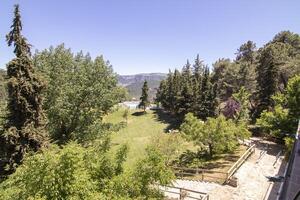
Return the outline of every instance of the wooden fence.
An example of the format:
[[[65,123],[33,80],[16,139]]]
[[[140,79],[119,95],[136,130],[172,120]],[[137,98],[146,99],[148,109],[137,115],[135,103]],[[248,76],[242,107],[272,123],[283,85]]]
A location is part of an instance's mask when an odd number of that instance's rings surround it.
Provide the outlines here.
[[[165,193],[174,194],[175,194],[177,199],[178,197],[181,200],[187,199],[204,200],[209,200],[209,195],[206,193],[192,190],[178,187],[170,186],[159,186],[159,189]]]
[[[227,173],[215,170],[211,170],[198,168],[191,168],[177,167],[173,167],[173,169],[175,173],[176,176],[182,179],[187,179],[191,180],[204,181],[211,182],[224,183],[227,177]]]
[[[227,176],[226,181],[231,178],[231,177],[237,170],[255,150],[255,144],[251,146],[247,149],[247,150],[235,163],[227,172]]]
[[[212,170],[197,168],[174,167],[173,168],[176,176],[182,179],[187,179],[192,180],[203,181],[214,182],[222,184],[226,183],[232,176],[236,171],[255,150],[255,145],[251,145],[246,151],[234,164],[227,172],[218,171],[216,170]]]

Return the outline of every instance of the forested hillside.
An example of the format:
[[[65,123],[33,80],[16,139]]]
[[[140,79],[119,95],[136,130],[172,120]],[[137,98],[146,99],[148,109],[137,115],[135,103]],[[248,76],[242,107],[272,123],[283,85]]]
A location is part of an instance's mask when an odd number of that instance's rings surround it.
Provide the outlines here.
[[[166,74],[162,73],[144,73],[146,74],[126,75],[118,75],[118,83],[126,88],[127,88],[129,95],[131,98],[133,97],[137,99],[140,97],[141,93],[141,88],[145,80],[148,82],[149,90],[149,97],[152,101],[155,96],[160,82],[160,81],[166,78]]]

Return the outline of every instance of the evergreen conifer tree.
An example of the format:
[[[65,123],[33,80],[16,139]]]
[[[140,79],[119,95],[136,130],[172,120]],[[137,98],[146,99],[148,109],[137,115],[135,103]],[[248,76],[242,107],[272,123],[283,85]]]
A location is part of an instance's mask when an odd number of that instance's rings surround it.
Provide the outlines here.
[[[254,94],[256,87],[256,73],[255,68],[256,54],[257,54],[256,50],[256,46],[254,42],[250,41],[249,41],[244,44],[241,45],[237,52],[236,62],[238,65],[239,69],[237,75],[237,82],[238,86],[244,86],[246,90],[250,93]]]
[[[216,101],[216,86],[215,88],[211,81],[209,69],[208,67],[205,67],[202,81],[201,86],[201,91],[198,102],[198,110],[196,110],[196,114],[200,119],[205,120],[208,118],[206,117],[211,117],[215,115],[215,110],[217,102]]]
[[[21,18],[18,5],[15,6],[13,24],[7,38],[8,46],[14,45],[15,58],[7,64],[7,75],[8,81],[7,85],[8,91],[8,103],[7,108],[8,112],[4,126],[4,130],[1,134],[0,139],[1,152],[0,167],[0,172],[2,176],[12,173],[15,169],[22,161],[25,153],[29,151],[37,151],[47,143],[47,135],[45,129],[45,116],[42,107],[42,98],[41,93],[45,86],[45,85],[34,71],[30,53],[30,46],[23,35],[21,34],[22,28]]]
[[[171,111],[175,110],[174,109],[174,98],[173,83],[173,79],[174,75],[171,71],[170,69],[168,76],[166,80],[166,84],[165,101],[165,106],[166,110]]]
[[[149,88],[148,87],[147,81],[144,81],[144,83],[142,89],[142,94],[140,98],[141,101],[140,102],[139,107],[142,108],[143,108],[144,112],[146,112],[146,108],[150,103],[148,95]]]
[[[259,63],[257,67],[258,99],[259,103],[257,110],[254,117],[258,117],[262,111],[269,108],[274,106],[274,101],[273,103],[272,97],[278,90],[278,79],[279,67],[285,63],[288,57],[289,48],[288,48],[287,44],[281,43],[272,43],[265,46],[260,52],[259,59]]]
[[[180,109],[179,100],[181,99],[182,83],[182,79],[183,79],[179,70],[175,69],[173,76],[171,87],[172,94],[171,99],[171,103],[172,101],[173,106],[172,110],[171,110],[173,114],[178,114]]]

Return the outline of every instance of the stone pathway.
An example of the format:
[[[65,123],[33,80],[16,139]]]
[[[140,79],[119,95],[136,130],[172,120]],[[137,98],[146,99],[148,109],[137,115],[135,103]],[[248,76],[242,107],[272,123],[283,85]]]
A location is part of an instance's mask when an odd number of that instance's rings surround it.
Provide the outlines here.
[[[214,183],[193,181],[183,180],[177,180],[174,182],[174,186],[198,191],[208,193],[211,200],[259,200],[268,199],[267,192],[273,182],[270,182],[268,178],[283,173],[283,169],[285,164],[283,161],[283,155],[280,156],[275,165],[274,164],[276,160],[276,155],[282,150],[282,146],[276,144],[272,142],[262,140],[258,138],[251,138],[252,142],[256,143],[256,147],[255,152],[238,170],[235,175],[238,179],[238,187],[232,187],[228,185],[221,185]]]

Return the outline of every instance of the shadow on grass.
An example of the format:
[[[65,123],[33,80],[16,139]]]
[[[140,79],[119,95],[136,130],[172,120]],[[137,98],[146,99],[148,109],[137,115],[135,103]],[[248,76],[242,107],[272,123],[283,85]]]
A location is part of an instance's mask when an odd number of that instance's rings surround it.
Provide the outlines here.
[[[141,116],[147,114],[147,112],[142,111],[138,111],[131,114],[133,116]]]
[[[162,110],[154,110],[154,114],[156,114],[156,120],[163,123],[168,124],[168,125],[165,129],[164,131],[167,132],[170,130],[175,129],[179,129],[179,128],[181,124],[181,120],[174,116],[169,113]]]
[[[180,167],[185,167],[190,168],[188,167],[195,168],[200,168],[208,170],[216,170],[218,171],[223,168],[229,167],[239,159],[241,157],[233,152],[222,154],[216,155],[212,157],[208,156],[210,155],[205,151],[197,151],[195,152],[193,151],[188,150],[184,152],[179,156],[178,160],[175,160],[173,164]],[[214,173],[216,172],[211,172]]]

